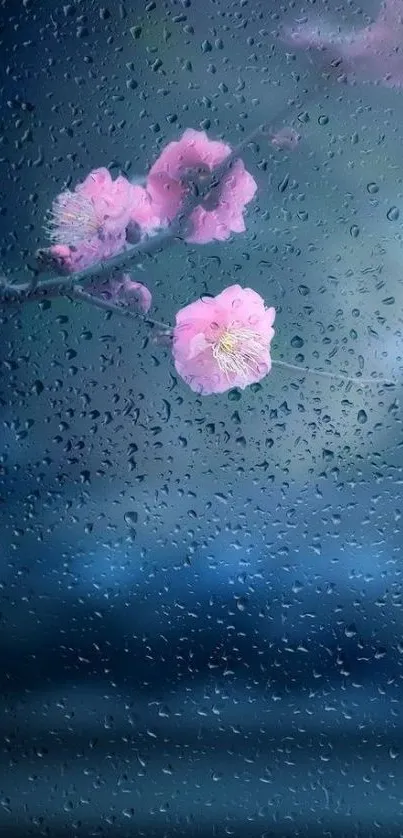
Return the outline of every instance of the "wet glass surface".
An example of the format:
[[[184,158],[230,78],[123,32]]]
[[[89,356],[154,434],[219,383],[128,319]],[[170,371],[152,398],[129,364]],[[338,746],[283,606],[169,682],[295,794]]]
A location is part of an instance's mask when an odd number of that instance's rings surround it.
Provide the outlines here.
[[[400,836],[403,830],[402,765],[402,413],[401,409],[402,271],[402,13],[398,0],[288,4],[265,0],[125,0],[113,2],[0,2],[0,122],[1,386],[0,505],[1,723],[0,835],[76,838],[83,836],[263,836]],[[190,151],[169,147],[189,128],[198,132]],[[177,312],[199,301],[184,325],[177,332]],[[224,306],[213,299],[232,286]],[[75,187],[86,180],[85,200]]]

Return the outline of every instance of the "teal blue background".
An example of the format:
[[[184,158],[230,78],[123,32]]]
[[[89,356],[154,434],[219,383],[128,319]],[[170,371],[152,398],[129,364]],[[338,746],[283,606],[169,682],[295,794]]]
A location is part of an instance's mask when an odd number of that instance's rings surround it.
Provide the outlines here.
[[[273,357],[303,365],[394,378],[396,387],[360,387],[276,369],[260,385],[222,396],[197,397],[177,378],[169,352],[142,321],[126,321],[62,300],[3,309],[1,327],[1,475],[0,496],[1,727],[0,835],[37,836],[357,836],[401,835],[402,564],[401,215],[389,220],[390,207],[402,208],[402,94],[379,86],[339,84],[312,56],[291,54],[279,37],[280,26],[313,11],[336,24],[363,26],[379,6],[366,2],[364,12],[333,3],[286,9],[274,2],[108,2],[108,9],[88,1],[57,5],[40,0],[1,8],[0,252],[3,271],[14,281],[27,279],[35,265],[34,251],[45,244],[44,217],[56,194],[100,165],[134,178],[145,173],[164,145],[192,126],[234,145],[263,121],[294,125],[303,138],[295,152],[275,150],[265,137],[246,149],[242,159],[258,183],[258,194],[246,213],[246,234],[199,248],[182,243],[138,265],[138,277],[153,291],[153,317],[172,323],[177,309],[204,293],[215,294],[234,282],[255,288],[277,312]]]

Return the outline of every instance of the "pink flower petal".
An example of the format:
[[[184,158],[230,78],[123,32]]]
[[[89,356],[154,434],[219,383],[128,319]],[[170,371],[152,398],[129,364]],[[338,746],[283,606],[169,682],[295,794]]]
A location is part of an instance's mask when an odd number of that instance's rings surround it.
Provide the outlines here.
[[[180,140],[169,143],[163,150],[157,160],[150,169],[149,176],[164,173],[174,180],[180,181],[186,169],[191,169],[202,164],[206,165],[210,171],[227,157],[231,150],[230,146],[222,142],[210,140],[205,132],[199,132],[192,129],[186,129]]]
[[[186,190],[184,186],[180,181],[176,181],[164,172],[156,172],[149,175],[147,181],[147,191],[150,197],[151,204],[156,214],[169,222],[172,221],[177,214],[184,198]]]
[[[140,185],[134,185],[130,184],[130,221],[136,223],[139,227],[141,232],[149,233],[165,225],[167,220],[165,215],[162,210],[162,207],[152,200],[152,194]]]
[[[122,287],[120,293],[121,299],[126,301],[128,305],[137,307],[141,312],[145,314],[150,310],[152,302],[152,295],[148,287],[142,283],[132,280],[130,274],[124,274],[122,278]]]

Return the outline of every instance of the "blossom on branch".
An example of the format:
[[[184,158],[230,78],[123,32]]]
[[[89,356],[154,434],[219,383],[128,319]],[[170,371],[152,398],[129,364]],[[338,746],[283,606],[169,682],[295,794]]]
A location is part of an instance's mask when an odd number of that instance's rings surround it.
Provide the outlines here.
[[[231,153],[231,147],[223,142],[210,140],[205,132],[187,129],[179,140],[168,144],[151,168],[147,178],[146,187],[158,215],[169,223],[174,219],[180,210],[186,196],[192,187],[201,190],[200,204],[196,206],[189,216],[189,230],[185,235],[185,240],[193,243],[204,244],[214,240],[225,240],[234,232],[239,233],[245,230],[243,214],[246,206],[254,197],[257,187],[255,180],[246,170],[242,160],[237,159],[230,164],[228,172],[224,173],[215,186],[207,190],[207,195],[203,195],[203,186],[210,183],[213,170],[225,161]]]
[[[99,168],[91,172],[83,182],[78,184],[73,191],[67,189],[59,195],[53,203],[47,228],[52,243],[51,247],[40,252],[42,260],[54,265],[62,273],[71,273],[82,270],[98,262],[112,257],[126,248],[131,242],[155,231],[160,225],[160,219],[152,205],[151,198],[143,187],[137,184],[132,184],[124,177],[120,175],[114,181],[106,168]]]
[[[270,343],[274,335],[275,308],[266,308],[263,298],[252,289],[234,285],[227,288],[215,297],[203,297],[180,310],[176,316],[176,324],[173,331],[172,351],[176,370],[181,377],[195,392],[204,395],[224,392],[235,387],[243,389],[249,385],[259,381],[271,371]]]

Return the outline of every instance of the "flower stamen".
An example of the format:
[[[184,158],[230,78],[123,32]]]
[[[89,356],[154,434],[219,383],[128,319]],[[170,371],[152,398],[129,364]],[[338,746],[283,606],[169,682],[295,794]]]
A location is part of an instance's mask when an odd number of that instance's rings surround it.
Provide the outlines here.
[[[73,247],[81,244],[101,235],[102,231],[102,221],[98,216],[93,201],[84,195],[67,190],[54,201],[47,221],[46,230],[49,237],[53,244],[62,244]]]
[[[219,368],[228,378],[238,376],[245,379],[252,375],[258,373],[264,354],[268,347],[264,343],[260,334],[252,329],[230,326],[222,333],[212,349],[213,356]]]

